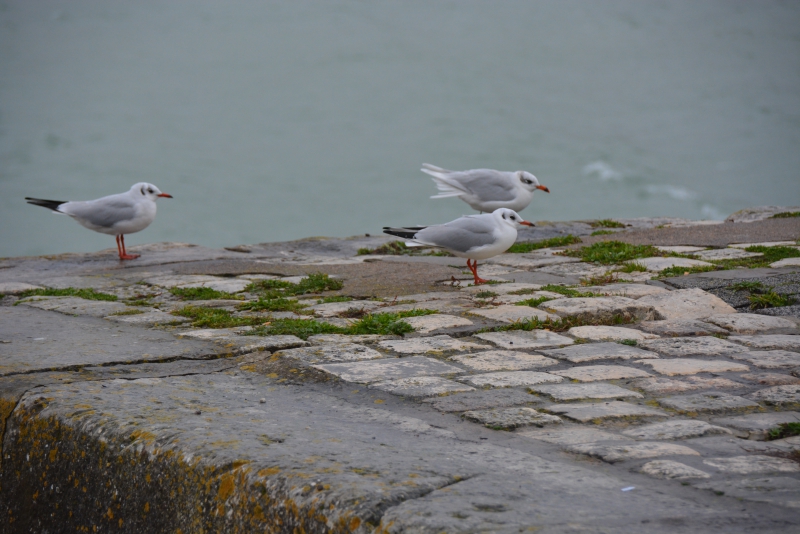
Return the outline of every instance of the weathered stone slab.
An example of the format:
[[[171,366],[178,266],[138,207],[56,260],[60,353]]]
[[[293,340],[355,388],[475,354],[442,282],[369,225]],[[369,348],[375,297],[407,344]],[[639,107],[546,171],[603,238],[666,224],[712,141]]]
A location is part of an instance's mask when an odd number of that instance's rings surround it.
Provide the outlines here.
[[[645,341],[641,343],[643,347],[665,356],[676,357],[701,356],[713,356],[726,355],[746,351],[746,348],[730,341],[709,336],[699,336],[695,337],[679,337]]]
[[[779,317],[769,316],[758,314],[739,313],[735,314],[712,315],[704,320],[738,334],[749,335],[758,334],[781,333],[794,333],[798,331],[797,323],[788,319]]]
[[[638,324],[638,328],[646,332],[663,336],[677,337],[700,336],[706,336],[716,334],[728,334],[727,330],[698,320],[688,319],[684,320],[680,319],[673,319],[671,320],[666,320],[642,322]]]
[[[785,476],[772,476],[763,478],[754,478],[714,479],[694,486],[699,489],[706,489],[739,500],[760,503],[767,503],[795,510],[800,506],[800,490],[798,486],[797,479]]]
[[[563,378],[552,374],[530,371],[513,371],[509,372],[501,372],[487,373],[469,376],[461,378],[461,381],[466,382],[479,387],[494,387],[498,388],[507,387],[528,386],[545,383],[556,383],[561,382]]]
[[[678,319],[682,320],[703,318],[714,315],[736,313],[735,309],[718,297],[699,288],[690,288],[671,291],[661,294],[646,296],[636,300],[641,305],[648,305],[653,307],[663,319]]]
[[[753,373],[749,374],[745,374],[740,376],[742,379],[762,385],[772,386],[781,385],[787,385],[800,384],[800,379],[787,375],[775,373]]]
[[[242,291],[253,282],[250,280],[235,278],[221,278],[216,280],[195,282],[179,286],[185,288],[195,288],[204,287],[219,291],[231,293],[237,293]]]
[[[644,371],[630,367],[614,365],[594,365],[590,366],[573,367],[567,370],[553,371],[553,373],[573,380],[577,380],[581,382],[590,382],[604,380],[612,380],[630,378],[648,377],[653,376]]]
[[[406,340],[391,340],[378,342],[378,346],[384,349],[393,351],[397,353],[404,354],[441,353],[451,351],[486,349],[486,346],[459,339],[455,339],[447,335],[438,335],[429,337],[408,339]]]
[[[510,323],[521,321],[529,321],[536,319],[543,321],[549,319],[556,320],[560,317],[529,306],[503,305],[469,310],[471,314],[478,315],[490,319]]]
[[[499,295],[520,291],[532,291],[539,290],[542,286],[541,284],[519,283],[513,283],[496,284],[489,286],[469,286],[461,289],[462,293],[474,294],[486,291],[490,291]],[[403,298],[406,299],[405,295]]]
[[[770,264],[770,268],[794,267],[800,266],[800,257],[793,257],[791,258],[785,258]]]
[[[542,352],[546,355],[576,363],[582,363],[600,360],[615,359],[625,360],[638,359],[659,358],[656,353],[645,350],[636,347],[610,342],[600,342],[602,343],[580,344],[558,349],[543,350]]]
[[[650,272],[658,272],[671,267],[684,267],[688,268],[702,266],[710,266],[713,264],[703,261],[677,257],[652,257],[633,260],[631,261],[641,264]]]
[[[396,340],[402,339],[400,336],[390,335],[377,335],[373,334],[359,335],[327,334],[321,334],[317,335],[309,336],[308,342],[312,344],[346,343],[363,343],[367,344],[371,343],[375,343],[379,341]]]
[[[663,252],[671,252],[681,254],[691,254],[705,249],[705,247],[691,246],[661,246],[655,245],[657,249]]]
[[[157,310],[130,315],[126,314],[116,315],[111,315],[104,318],[114,322],[140,326],[152,326],[164,324],[170,324],[175,325],[190,322],[188,318],[177,316]]]
[[[630,328],[607,326],[581,326],[577,327],[573,327],[568,330],[567,334],[579,339],[584,339],[596,341],[614,341],[633,340],[638,342],[650,339],[656,339],[660,336],[643,332]]]
[[[682,463],[668,460],[655,460],[647,463],[642,466],[641,471],[643,473],[656,478],[681,480],[692,479],[703,479],[710,478],[711,475],[701,470],[689,466]]]
[[[800,367],[800,353],[780,350],[773,350],[769,351],[749,351],[730,354],[729,357],[739,360],[747,361],[758,367],[769,369],[787,368]]]
[[[284,358],[294,359],[309,365],[322,363],[345,362],[376,359],[385,357],[384,355],[374,349],[361,345],[353,343],[341,343],[343,344],[316,345],[286,350],[281,350],[274,355]]]
[[[163,276],[145,277],[142,281],[150,285],[154,285],[168,288],[184,286],[187,286],[191,284],[197,284],[219,282],[227,280],[224,278],[206,275],[161,275]]]
[[[765,440],[770,429],[774,428],[783,423],[800,422],[800,412],[788,411],[790,412],[780,412],[758,413],[729,417],[717,418],[713,420],[714,423],[728,427],[732,429],[741,437],[753,440]]]
[[[567,401],[585,399],[611,399],[634,398],[644,398],[641,394],[614,385],[602,383],[592,383],[588,384],[574,384],[540,385],[530,386],[529,391],[547,395],[560,402]]]
[[[666,440],[685,439],[720,434],[730,434],[731,432],[725,428],[718,426],[712,425],[704,421],[696,420],[672,420],[670,421],[660,422],[627,429],[622,432],[626,436],[636,439],[645,440]]]
[[[311,366],[346,381],[367,384],[397,379],[425,376],[450,375],[464,373],[461,369],[427,357],[417,356],[405,358],[393,358],[378,360],[347,363],[321,364]]]
[[[640,360],[635,362],[650,366],[655,371],[666,376],[691,375],[704,372],[714,373],[725,372],[746,372],[750,370],[746,365],[731,362],[716,360],[700,360],[694,359],[682,358],[680,359]]]
[[[586,443],[592,443],[606,441],[629,441],[619,435],[594,428],[581,426],[567,426],[565,427],[525,431],[517,434],[525,437],[559,445],[568,445]]]
[[[489,298],[484,300],[484,302],[490,302],[494,304],[515,304],[524,301],[537,298],[546,297],[549,299],[554,299],[563,298],[562,294],[546,291],[535,291],[531,293],[522,295],[507,294]]]
[[[757,401],[763,402],[769,405],[788,405],[800,403],[800,385],[785,385],[783,386],[777,386],[757,391],[745,396],[748,398]]]
[[[737,388],[741,387],[741,384],[724,378],[713,378],[709,379],[700,377],[690,376],[683,381],[673,380],[661,377],[645,378],[634,381],[631,385],[652,395],[657,395],[677,393],[702,389],[709,389],[724,388],[728,387]]]
[[[547,411],[562,414],[571,419],[583,422],[587,422],[597,419],[622,418],[633,417],[667,417],[666,413],[660,410],[620,401],[610,401],[612,402],[589,403],[560,404],[547,407]]]
[[[743,475],[769,473],[785,473],[800,472],[800,464],[789,459],[760,455],[749,455],[724,458],[712,458],[704,460],[703,463],[716,468],[723,472]]]
[[[610,268],[606,266],[599,266],[591,263],[581,262],[573,263],[561,263],[554,265],[548,265],[537,269],[537,272],[541,272],[553,274],[561,276],[585,278],[596,276],[600,276],[606,273]]]
[[[772,335],[731,336],[730,335],[729,339],[753,348],[764,350],[765,349],[779,349],[796,351],[800,351],[800,335],[788,335],[774,334]]]
[[[404,318],[403,321],[409,324],[418,332],[423,334],[432,332],[444,328],[449,328],[461,326],[471,326],[473,322],[465,318],[443,314],[432,314],[430,315]]]
[[[578,444],[567,447],[568,451],[598,458],[608,463],[657,457],[663,456],[684,455],[700,456],[698,452],[686,446],[668,443],[652,442],[639,442],[630,444],[600,444],[594,443]]]
[[[27,291],[37,289],[42,289],[42,286],[34,285],[26,283],[20,282],[2,282],[0,285],[0,295],[15,295]]]
[[[370,312],[375,310],[386,304],[378,301],[358,300],[353,301],[339,302],[333,302],[318,304],[309,307],[309,309],[314,311],[315,315],[322,317],[335,317],[342,313],[351,309],[362,310]]]
[[[403,378],[371,384],[370,388],[381,390],[396,395],[413,398],[421,398],[453,393],[475,391],[472,387],[456,382],[439,377],[422,376],[418,377]]]
[[[514,389],[494,389],[490,390],[479,390],[466,393],[455,394],[444,397],[424,400],[423,402],[429,404],[438,411],[445,412],[459,412],[522,405],[538,402],[538,398],[527,393]]]
[[[580,259],[566,256],[537,256],[513,253],[511,254],[502,254],[486,261],[490,263],[524,269],[533,269],[553,265],[569,263],[580,262]]]
[[[737,248],[722,248],[718,249],[711,249],[693,253],[702,260],[718,260],[739,259],[752,257],[763,256],[762,253],[747,252]]]
[[[668,290],[657,286],[644,284],[617,283],[601,286],[594,286],[576,287],[575,290],[581,293],[587,293],[611,296],[619,296],[633,299],[637,299],[645,296],[659,294],[668,292]]]
[[[562,422],[559,417],[539,412],[534,409],[526,407],[515,407],[513,408],[494,409],[475,411],[468,411],[462,415],[467,419],[479,423],[491,428],[509,430],[526,426],[536,426],[541,427],[545,425],[558,424]]]
[[[707,393],[670,397],[658,399],[658,403],[663,406],[674,409],[680,412],[720,412],[732,410],[739,410],[753,408],[757,408],[758,404],[742,397],[720,393],[709,392]]]
[[[555,360],[542,356],[523,353],[516,351],[499,350],[452,356],[450,359],[468,367],[473,370],[486,372],[487,371],[520,370],[552,366],[559,363]]]
[[[486,340],[500,347],[507,349],[537,349],[570,345],[574,343],[573,339],[545,330],[533,330],[529,331],[517,330],[516,331],[496,332],[491,332],[476,334],[474,337]]]
[[[600,320],[612,320],[616,315],[628,320],[652,320],[661,318],[650,304],[641,304],[641,300],[636,300],[624,297],[612,296],[610,297],[566,298],[553,300],[542,303],[539,307],[563,317],[576,317],[585,321]]]
[[[32,297],[31,300],[27,300],[20,301],[20,305],[28,306],[34,308],[58,312],[67,315],[97,317],[105,317],[117,313],[132,309],[121,302],[89,300],[76,297]]]

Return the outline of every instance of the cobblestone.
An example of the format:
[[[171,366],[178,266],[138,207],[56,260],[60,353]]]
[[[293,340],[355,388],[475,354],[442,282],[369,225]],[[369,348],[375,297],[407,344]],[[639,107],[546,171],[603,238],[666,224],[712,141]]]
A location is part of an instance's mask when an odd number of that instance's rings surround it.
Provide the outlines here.
[[[749,347],[762,350],[777,349],[800,351],[800,335],[785,335],[775,334],[773,335],[732,336],[728,337],[732,341],[743,344]]]
[[[660,294],[642,297],[636,301],[643,305],[648,305],[653,307],[663,319],[694,319],[703,318],[713,315],[732,313],[736,313],[735,309],[718,297],[699,288],[676,290]]]
[[[743,352],[747,350],[746,348],[730,341],[708,336],[698,336],[696,337],[679,337],[645,341],[641,343],[642,347],[656,352],[664,356],[675,357],[700,356],[713,356],[726,355],[738,352]]]
[[[520,370],[537,368],[558,365],[558,361],[539,355],[522,353],[517,351],[498,350],[453,356],[450,359],[468,367],[472,370],[484,372],[491,371]]]
[[[356,361],[376,359],[385,357],[381,353],[371,348],[365,346],[352,343],[341,343],[343,344],[323,345],[318,345],[279,351],[274,354],[283,358],[295,359],[309,365],[313,364]]]
[[[499,372],[487,373],[463,377],[461,380],[478,387],[492,387],[501,388],[505,387],[528,386],[545,383],[557,383],[563,381],[562,377],[547,373],[528,371],[514,371],[510,372]]]
[[[710,478],[710,474],[682,463],[669,460],[654,460],[643,465],[641,469],[642,473],[658,478],[683,480],[692,479],[705,479]]]
[[[772,412],[768,413],[757,413],[737,416],[718,418],[713,420],[714,423],[728,427],[734,430],[739,436],[747,439],[762,440],[767,439],[767,431],[777,426],[782,423],[796,422],[800,422],[800,412]]]
[[[490,332],[475,335],[475,337],[488,341],[502,348],[509,349],[541,349],[574,344],[574,340],[568,337],[543,330],[526,331]]]
[[[657,335],[675,337],[702,336],[707,336],[715,334],[728,334],[727,330],[698,320],[688,319],[675,319],[668,320],[641,322],[636,326],[641,330]]]
[[[622,434],[635,439],[644,440],[668,440],[685,439],[710,435],[731,433],[728,429],[710,424],[699,420],[673,420],[634,427],[623,431]]]
[[[629,378],[650,377],[649,373],[635,368],[613,365],[594,365],[590,366],[573,367],[567,370],[553,371],[553,373],[567,378],[581,382],[591,382],[605,380],[612,380]]]
[[[600,442],[607,441],[623,441],[626,439],[618,435],[591,427],[571,426],[557,428],[550,428],[539,430],[533,430],[520,432],[519,435],[529,438],[564,446],[575,444]]]
[[[514,408],[494,409],[475,411],[468,411],[463,414],[465,418],[471,421],[477,422],[491,428],[509,430],[526,426],[541,426],[561,423],[561,418],[551,415],[539,412],[534,409],[526,407],[518,407]]]
[[[568,451],[599,458],[607,463],[614,463],[622,461],[643,459],[664,456],[683,455],[700,456],[698,452],[686,446],[668,443],[652,442],[639,442],[630,444],[598,444],[594,443],[578,444],[567,447]]]
[[[782,386],[775,386],[757,391],[748,395],[747,398],[770,405],[785,405],[800,404],[800,385],[784,385]]]
[[[641,394],[614,385],[602,383],[592,383],[588,384],[569,384],[547,385],[535,385],[528,388],[531,392],[544,394],[559,402],[575,400],[594,399],[611,399],[634,398],[643,398]]]
[[[474,388],[467,386],[463,384],[439,377],[422,376],[418,377],[403,378],[371,384],[370,388],[388,392],[393,394],[413,398],[420,398],[462,392],[474,391]]]
[[[587,321],[594,321],[611,320],[615,317],[620,316],[627,320],[652,320],[660,318],[656,313],[653,307],[638,300],[623,297],[613,296],[611,297],[572,298],[557,299],[545,302],[540,305],[543,309],[557,314],[563,317],[574,317]]]
[[[571,419],[582,422],[587,422],[595,420],[635,417],[667,417],[666,413],[660,410],[655,409],[620,401],[613,401],[609,402],[563,404],[547,406],[547,411],[562,414]]]
[[[322,364],[313,367],[349,382],[364,383],[368,384],[396,379],[424,376],[451,375],[463,373],[461,369],[427,357],[416,356],[406,358],[396,359],[396,358],[348,363]]]
[[[378,341],[378,346],[384,349],[393,351],[400,354],[444,353],[450,351],[486,349],[486,346],[459,339],[454,339],[447,335],[439,335],[429,337],[399,340]]]
[[[775,473],[785,473],[800,472],[800,464],[789,459],[779,458],[761,455],[751,455],[747,456],[742,456],[723,458],[714,458],[703,460],[703,463],[716,468],[723,472],[743,475]]]
[[[558,319],[558,316],[546,312],[539,309],[527,306],[505,305],[500,305],[487,308],[474,309],[470,311],[471,314],[478,315],[490,319],[510,323],[521,321],[529,321],[534,319],[538,319],[542,321],[549,319],[553,320]]]
[[[729,356],[734,359],[747,361],[758,367],[769,369],[791,368],[800,367],[800,353],[780,350],[773,350],[769,351],[750,351],[731,354]]]
[[[670,397],[658,399],[658,403],[663,406],[674,409],[681,413],[707,412],[711,413],[754,408],[759,408],[758,404],[742,397],[720,393],[704,393],[691,395]]]
[[[707,372],[709,373],[732,372],[746,372],[750,370],[746,365],[730,362],[715,360],[711,361],[707,360],[686,359],[640,360],[636,362],[649,366],[655,371],[661,374],[669,376],[686,375],[690,375]]]
[[[574,363],[582,363],[600,360],[616,359],[623,360],[658,358],[656,353],[630,346],[611,342],[600,342],[602,343],[581,344],[559,349],[541,350],[543,354],[568,361]]]
[[[650,334],[630,328],[607,326],[581,326],[568,329],[567,334],[578,339],[585,339],[595,341],[614,341],[633,340],[637,342],[649,339],[655,339],[660,337],[654,334]]]
[[[411,325],[418,333],[424,334],[432,332],[436,330],[461,326],[471,326],[473,322],[465,318],[451,315],[441,314],[430,314],[432,315],[404,318],[403,321]]]

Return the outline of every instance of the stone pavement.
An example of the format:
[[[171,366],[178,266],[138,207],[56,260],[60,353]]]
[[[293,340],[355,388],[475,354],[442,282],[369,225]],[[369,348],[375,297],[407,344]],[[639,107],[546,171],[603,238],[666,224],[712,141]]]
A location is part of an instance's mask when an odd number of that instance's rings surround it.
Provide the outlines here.
[[[502,284],[468,287],[461,261],[453,258],[356,255],[358,248],[374,248],[386,239],[366,237],[244,246],[219,251],[175,243],[141,247],[142,260],[119,263],[112,252],[0,260],[0,399],[2,463],[0,502],[3,532],[109,531],[428,532],[792,532],[800,527],[800,436],[766,442],[770,428],[800,420],[800,319],[793,306],[752,311],[735,283],[756,280],[792,297],[799,292],[800,266],[723,270],[656,280],[636,272],[626,282],[579,286],[580,278],[602,274],[608,267],[572,261],[560,263],[552,251],[502,256],[483,268]],[[188,304],[270,322],[286,316],[346,326],[363,314],[428,309],[437,313],[406,318],[415,331],[405,335],[252,335],[252,326],[206,328],[173,313]],[[715,225],[637,219],[612,237],[665,246],[690,245],[723,257],[747,236],[757,235],[762,242],[800,238],[793,218]],[[313,271],[340,277],[341,290],[297,296],[302,312],[242,312],[240,305],[257,297],[245,290],[254,279],[278,279],[296,283]],[[17,296],[33,288],[87,288],[118,297],[117,301],[89,300],[75,296]],[[222,299],[184,301],[169,288],[206,287],[233,294]],[[542,224],[537,239],[567,232],[589,234],[591,223]],[[550,320],[551,329],[514,329],[530,319]],[[571,286],[575,294],[554,292],[544,284]],[[522,301],[547,297],[532,308]]]

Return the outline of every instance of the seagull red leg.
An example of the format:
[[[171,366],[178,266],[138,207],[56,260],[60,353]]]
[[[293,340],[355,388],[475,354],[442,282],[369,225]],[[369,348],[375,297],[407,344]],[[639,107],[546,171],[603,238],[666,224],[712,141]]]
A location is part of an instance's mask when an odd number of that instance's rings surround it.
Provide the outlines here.
[[[119,235],[118,238],[121,244],[121,249],[120,260],[129,260],[138,258],[141,255],[135,254],[127,254],[125,247],[124,239],[124,235]]]
[[[469,258],[467,261],[467,265],[470,270],[474,276],[474,284],[477,285],[483,284],[488,282],[488,281],[479,277],[477,273],[477,260],[473,260],[471,265]]]

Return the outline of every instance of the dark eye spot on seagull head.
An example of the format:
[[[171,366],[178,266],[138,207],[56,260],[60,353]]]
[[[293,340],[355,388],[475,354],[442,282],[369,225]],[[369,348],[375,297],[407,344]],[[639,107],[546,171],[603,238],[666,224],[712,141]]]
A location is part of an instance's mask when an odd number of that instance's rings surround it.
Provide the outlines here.
[[[148,188],[148,192],[152,194],[153,193],[153,189],[152,188]]]
[[[145,193],[145,189],[143,185],[141,189],[141,193],[144,197]]]

